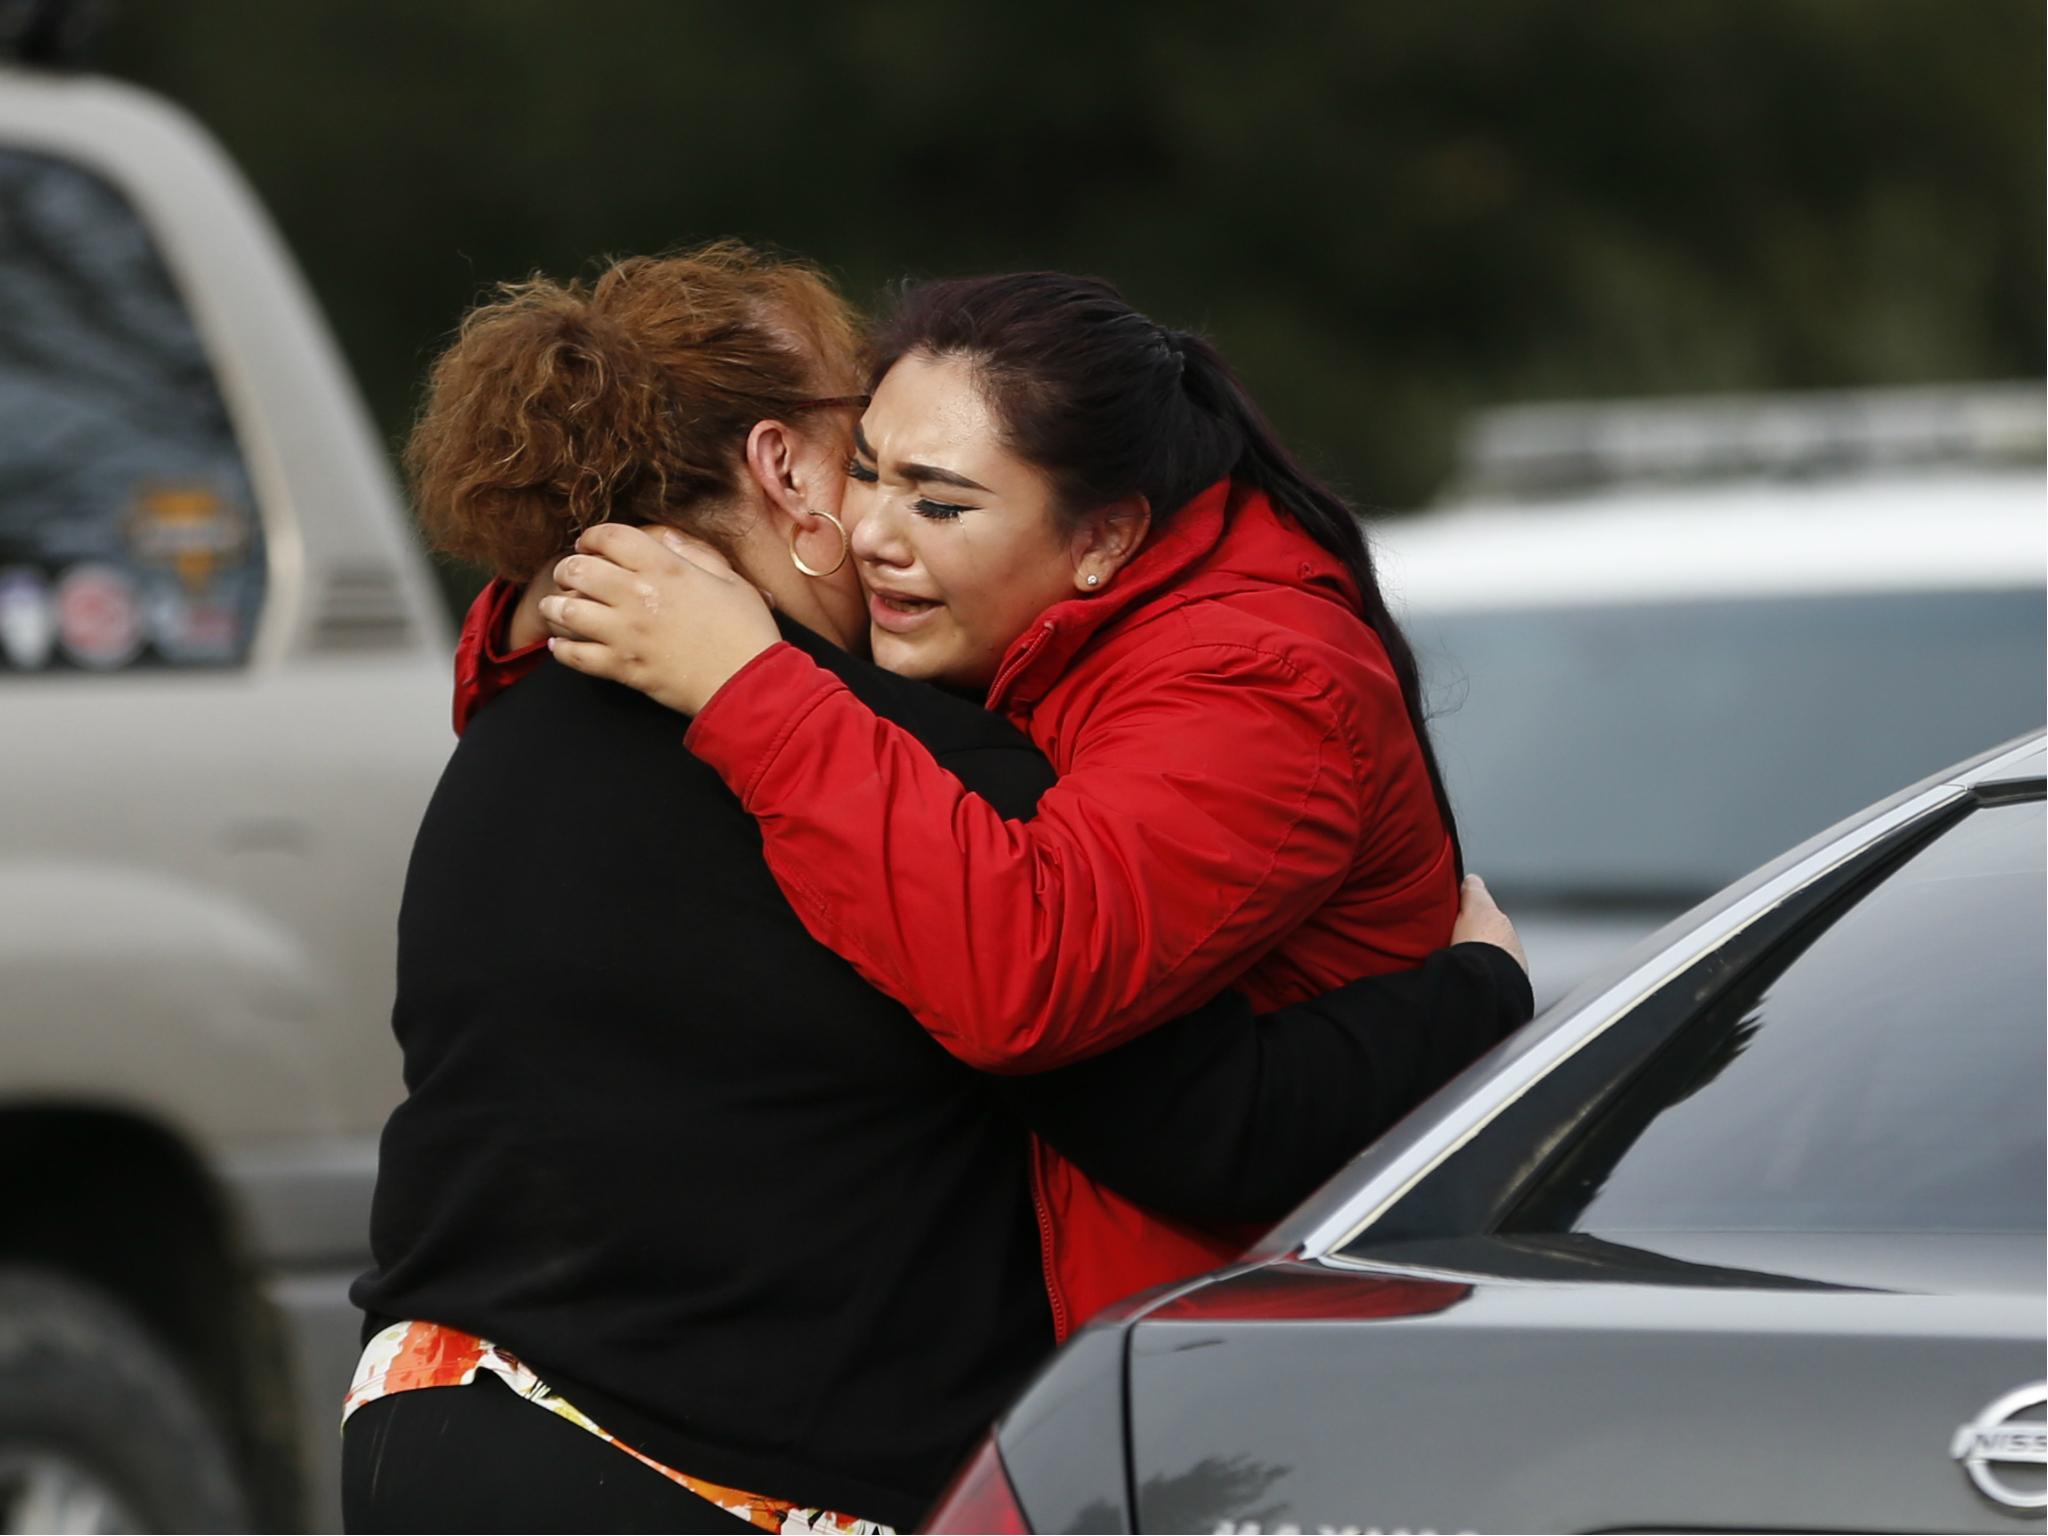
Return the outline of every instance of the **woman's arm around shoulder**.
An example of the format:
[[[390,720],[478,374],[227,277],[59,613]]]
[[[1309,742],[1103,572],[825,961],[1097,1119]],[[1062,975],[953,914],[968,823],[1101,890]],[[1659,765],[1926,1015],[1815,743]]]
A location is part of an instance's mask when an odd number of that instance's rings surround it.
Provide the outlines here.
[[[1533,996],[1514,930],[1476,878],[1468,878],[1454,942],[1414,969],[1361,980],[1311,1001],[1255,1017],[1242,995],[1228,991],[1200,1009],[1088,1061],[1045,1074],[997,1079],[999,1093],[1013,1113],[1089,1176],[1134,1202],[1199,1226],[1275,1222],[1438,1088],[1533,1016]]]
[[[1029,823],[1006,821],[943,769],[913,737],[877,717],[807,658],[783,646],[757,656],[712,696],[689,730],[689,746],[720,773],[761,823],[769,865],[809,929],[914,1013],[953,1054],[986,1071],[1038,1071],[1088,1056],[1215,995],[1325,901],[1351,870],[1359,835],[1358,768],[1326,686],[1282,656],[1244,644],[1153,645],[1092,691],[1059,779]]]

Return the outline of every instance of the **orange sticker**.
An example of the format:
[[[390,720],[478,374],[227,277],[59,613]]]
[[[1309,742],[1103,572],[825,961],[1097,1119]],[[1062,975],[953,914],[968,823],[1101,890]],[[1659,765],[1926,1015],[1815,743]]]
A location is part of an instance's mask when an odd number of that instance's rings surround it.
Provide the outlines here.
[[[171,485],[141,488],[131,506],[128,522],[128,544],[137,560],[172,568],[189,591],[204,587],[216,571],[238,562],[246,553],[250,540],[249,522],[241,508],[207,485]]]

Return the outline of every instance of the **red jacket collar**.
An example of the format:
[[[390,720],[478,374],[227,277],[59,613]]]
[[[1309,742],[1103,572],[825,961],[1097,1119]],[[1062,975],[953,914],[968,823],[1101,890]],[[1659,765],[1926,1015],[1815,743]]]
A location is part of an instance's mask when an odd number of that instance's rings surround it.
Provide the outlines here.
[[[1226,480],[1216,482],[1185,504],[1123,569],[1107,592],[1063,601],[1044,611],[1006,652],[987,696],[989,708],[1035,704],[1068,669],[1079,652],[1106,629],[1141,613],[1157,613],[1186,602],[1254,587],[1275,585],[1307,589],[1357,610],[1356,590],[1342,562],[1274,508],[1264,492]]]
[[[481,705],[534,670],[547,655],[545,638],[514,650],[505,643],[511,616],[523,595],[524,585],[495,578],[474,598],[460,632],[455,659],[456,684],[453,707],[454,734],[460,736]]]

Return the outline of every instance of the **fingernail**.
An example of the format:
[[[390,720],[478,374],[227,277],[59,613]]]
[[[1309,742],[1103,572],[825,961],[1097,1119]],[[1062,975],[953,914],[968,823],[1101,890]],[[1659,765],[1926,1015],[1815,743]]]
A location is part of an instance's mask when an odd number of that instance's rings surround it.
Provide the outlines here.
[[[556,644],[556,637],[548,636],[546,643],[547,648],[551,653],[555,650]]]
[[[669,529],[663,529],[659,536],[664,545],[674,552],[680,555],[686,552],[687,546],[677,533]]]

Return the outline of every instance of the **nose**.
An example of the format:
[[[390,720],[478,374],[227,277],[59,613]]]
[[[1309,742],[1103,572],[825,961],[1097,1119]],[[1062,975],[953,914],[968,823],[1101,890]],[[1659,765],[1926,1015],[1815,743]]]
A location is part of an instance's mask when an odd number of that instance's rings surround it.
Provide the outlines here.
[[[904,514],[890,505],[890,499],[877,494],[872,486],[858,485],[849,488],[845,501],[846,518],[852,550],[856,559],[866,564],[890,567],[906,567],[913,563],[913,553],[905,535]]]

